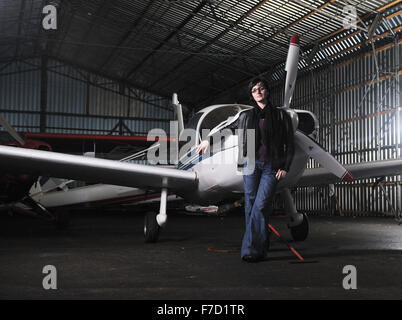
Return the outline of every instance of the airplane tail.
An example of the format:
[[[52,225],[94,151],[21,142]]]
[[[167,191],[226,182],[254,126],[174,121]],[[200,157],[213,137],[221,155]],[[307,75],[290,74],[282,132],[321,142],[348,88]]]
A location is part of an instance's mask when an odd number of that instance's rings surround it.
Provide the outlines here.
[[[178,136],[179,138],[184,129],[184,122],[182,106],[179,102],[177,93],[174,93],[172,99],[172,104],[176,114],[178,125]],[[151,145],[151,146],[136,153],[126,157],[119,160],[121,162],[127,162],[133,160],[145,159],[144,158],[148,153],[148,152],[157,150],[160,146],[160,142],[156,140],[156,142]]]
[[[184,122],[182,106],[179,102],[177,93],[174,93],[173,96],[172,102],[176,113],[178,124],[178,135],[180,138],[180,136],[184,129]]]
[[[21,146],[25,145],[25,141],[24,140],[16,131],[4,118],[0,113],[0,124]]]

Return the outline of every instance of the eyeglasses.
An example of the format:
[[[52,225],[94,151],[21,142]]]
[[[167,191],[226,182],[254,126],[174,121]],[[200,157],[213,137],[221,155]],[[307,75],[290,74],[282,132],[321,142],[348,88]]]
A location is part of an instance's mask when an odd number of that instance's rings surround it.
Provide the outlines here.
[[[262,86],[263,87],[260,87],[252,89],[252,92],[253,94],[257,92],[258,90],[258,92],[262,92],[262,91],[266,90],[266,88]]]

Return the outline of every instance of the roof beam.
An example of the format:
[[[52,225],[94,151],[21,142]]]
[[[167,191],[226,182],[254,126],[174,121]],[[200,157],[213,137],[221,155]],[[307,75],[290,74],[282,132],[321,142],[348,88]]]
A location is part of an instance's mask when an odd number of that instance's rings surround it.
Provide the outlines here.
[[[318,8],[312,11],[300,18],[289,24],[282,29],[287,30],[293,27],[299,23],[307,19],[320,11],[321,11],[331,4],[335,2],[337,0],[329,0]],[[283,32],[277,32],[275,33],[268,38],[271,39]]]
[[[147,21],[161,26],[170,30],[176,31],[176,36],[181,35],[202,40],[202,41],[206,42],[209,40],[203,35],[195,32],[191,30],[179,30],[175,27],[169,25],[165,23],[148,18],[142,18]],[[240,69],[233,66],[228,65],[225,63],[225,67],[230,70],[247,74],[251,75],[252,74],[246,70],[248,69]],[[227,51],[231,51],[235,55],[243,55],[231,47],[224,47],[221,45],[216,45],[219,47]],[[211,59],[207,57],[202,58],[210,64],[222,66],[220,62],[215,59]],[[171,42],[168,47],[175,49],[180,50],[180,53],[186,54],[185,48],[178,46],[174,46]],[[105,63],[98,69],[102,72]],[[122,43],[118,45],[119,47],[115,47],[116,51],[122,45]],[[188,54],[193,53],[190,51],[186,53]],[[152,50],[153,54],[157,52]],[[148,35],[147,38],[152,39]],[[228,54],[229,58],[232,54]],[[120,48],[120,49],[124,50],[124,48]],[[247,58],[246,56],[241,58]],[[129,46],[127,49],[130,50]]]
[[[80,42],[84,43],[88,43],[88,39],[94,28],[102,17],[106,14],[113,5],[114,2],[109,0],[103,0],[103,1],[96,14],[94,19],[90,22],[90,26],[86,33],[85,33]],[[72,58],[73,61],[77,60],[78,56],[81,52],[82,46],[77,46],[77,48]]]
[[[49,56],[49,60],[50,59],[57,61],[75,68],[83,70],[95,75],[114,81],[121,84],[121,79],[102,73],[101,73],[96,69],[91,68],[75,62],[70,61],[66,59],[52,56]],[[153,94],[162,98],[171,99],[171,95],[164,95],[159,92],[154,91],[140,85],[134,82],[130,81],[126,81],[126,84],[132,87],[132,89],[137,89]],[[156,104],[150,103],[148,101],[142,100],[139,98],[135,98],[138,100],[143,101],[162,109],[169,110]],[[56,73],[58,72],[53,70],[51,71]]]
[[[402,0],[395,0],[381,7],[376,10],[377,12],[381,12],[393,6],[402,2]]]
[[[26,0],[21,0],[20,12],[19,13],[18,27],[16,45],[14,55],[17,58],[20,50],[21,40],[20,41],[21,33],[23,28],[22,26],[24,22],[23,19]]]
[[[63,7],[65,6],[61,3],[61,11],[63,15],[59,21],[61,22],[57,22],[62,25],[60,25],[60,29],[62,29],[64,24],[66,25],[66,30],[61,36],[61,40],[57,39],[52,45],[49,49],[49,54],[52,54],[59,57],[61,49],[64,43],[64,41],[68,34],[72,24],[72,22],[75,16],[75,13],[81,8],[77,6],[73,6],[70,12],[68,12],[68,7]],[[56,43],[59,42],[58,45],[56,50]],[[68,15],[66,14],[71,13]],[[67,20],[68,17],[68,22]]]
[[[245,82],[249,81],[250,79],[245,78],[235,85],[222,91],[216,95],[212,97],[210,97],[204,100],[199,103],[196,104],[201,105],[202,105],[210,101],[212,101],[217,97],[236,88],[245,84]],[[342,52],[332,55],[331,57],[335,57],[341,54],[342,53],[346,53],[351,50],[355,48],[358,48],[363,47],[363,44],[359,44],[351,48],[347,49]],[[373,38],[376,40],[386,37],[388,34],[389,36],[389,31],[387,31],[382,34]],[[325,46],[326,47],[328,47],[332,45],[350,37],[352,35],[346,35],[346,36],[341,39],[340,39],[335,42]],[[399,32],[401,27],[396,27],[398,28],[394,28],[394,32]],[[390,17],[395,15],[396,14],[392,14],[383,18],[388,19],[390,19]],[[266,70],[260,74],[260,76],[267,73],[270,70]],[[359,30],[352,34],[354,35],[362,32],[362,30]],[[370,17],[370,13],[369,15],[365,15],[364,20],[368,17]],[[369,41],[368,40],[363,43],[368,45]],[[282,61],[281,61],[276,64],[278,65],[282,63],[284,62]],[[402,39],[398,43],[402,43]],[[304,47],[303,51],[307,51]],[[313,64],[317,66],[317,63]],[[402,1],[402,0],[397,1],[399,2]]]
[[[154,48],[155,49],[133,67],[130,70],[123,78],[127,79],[131,78],[133,74],[138,71],[139,68],[142,67],[145,62],[153,56],[154,52],[154,51],[158,51],[160,49],[171,39],[175,36],[179,30],[181,30],[195,15],[208,3],[204,0],[202,0],[199,5],[195,8],[191,14],[187,16],[187,18],[178,26],[176,30],[172,32],[159,44]]]
[[[44,29],[43,28],[42,23],[39,23],[38,25],[38,29],[37,34],[39,38],[35,42],[35,44],[33,52],[34,55],[38,55],[38,57],[41,53],[40,50],[40,46],[42,35],[44,33]],[[44,8],[46,0],[42,0],[41,4],[41,8]]]
[[[284,27],[281,31],[276,32],[272,35],[268,37],[267,37],[261,42],[259,42],[254,45],[250,48],[249,47],[246,51],[242,52],[242,55],[245,55],[253,50],[259,46],[263,43],[270,41],[277,36],[284,32],[284,30],[287,30],[304,20],[310,17],[315,13],[318,11],[322,10],[329,5],[336,1],[337,0],[330,0],[318,8],[317,7],[316,11],[312,11],[309,13],[300,18]],[[228,62],[226,63],[229,65],[237,59],[235,57]],[[288,48],[288,46],[285,47]]]
[[[250,16],[270,0],[263,0],[246,12],[227,28],[220,33],[215,37],[202,46],[198,51],[201,52],[207,48],[225,35],[235,27]],[[150,87],[154,86],[163,79],[174,70],[177,72],[178,67],[179,68],[187,62],[192,58],[193,58],[195,54],[190,54],[190,55],[172,68],[171,68],[160,77],[157,81],[150,85],[152,86]]]
[[[139,17],[130,27],[127,31],[120,39],[117,45],[114,46],[110,55],[100,64],[99,69],[101,72],[103,69],[117,53],[119,48],[126,42],[135,31],[136,28],[142,21],[148,13],[151,8],[156,1],[157,0],[151,0],[147,5],[145,9],[140,13]]]
[[[320,43],[328,39],[329,38],[331,38],[341,32],[345,30],[345,29],[346,28],[342,27],[328,35],[323,37],[318,40],[317,39],[317,43]],[[378,8],[374,11],[378,12],[382,12],[389,8],[402,2],[402,0],[396,0],[388,4]],[[369,12],[360,19],[362,20],[366,20],[370,18],[370,17],[375,14],[373,12]]]

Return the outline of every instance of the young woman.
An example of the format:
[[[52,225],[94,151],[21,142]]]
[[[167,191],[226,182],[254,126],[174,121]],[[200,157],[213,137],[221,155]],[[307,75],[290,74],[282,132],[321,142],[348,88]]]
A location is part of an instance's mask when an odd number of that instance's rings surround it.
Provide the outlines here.
[[[237,121],[230,125],[231,129],[255,129],[255,141],[247,141],[247,135],[243,135],[242,149],[239,153],[239,159],[242,155],[246,159],[243,173],[246,228],[242,243],[241,256],[244,261],[251,262],[257,262],[265,259],[269,244],[268,218],[272,210],[273,199],[278,181],[284,178],[289,170],[294,154],[294,140],[292,123],[290,118],[284,110],[272,106],[269,100],[268,86],[265,80],[261,78],[256,78],[249,83],[249,91],[254,108],[241,113]],[[210,142],[204,139],[197,149],[198,153],[206,153]],[[247,143],[255,143],[255,154],[247,154]],[[253,166],[249,165],[252,160],[256,164]]]

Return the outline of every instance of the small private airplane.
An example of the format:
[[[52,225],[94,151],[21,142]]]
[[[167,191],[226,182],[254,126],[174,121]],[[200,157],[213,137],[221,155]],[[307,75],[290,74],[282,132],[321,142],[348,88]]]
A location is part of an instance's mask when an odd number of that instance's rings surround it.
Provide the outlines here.
[[[177,195],[189,202],[208,205],[240,198],[243,192],[243,178],[237,167],[238,137],[234,134],[230,134],[222,141],[211,144],[209,154],[201,155],[196,152],[201,140],[203,130],[210,130],[210,137],[225,129],[239,117],[240,113],[252,107],[247,105],[231,104],[209,106],[197,112],[185,127],[180,104],[174,94],[173,104],[176,109],[179,141],[189,137],[182,133],[191,128],[195,135],[194,140],[190,140],[188,151],[180,153],[177,163],[172,167],[139,164],[37,150],[0,146],[0,162],[1,166],[35,175],[72,179],[101,184],[87,187],[82,190],[76,190],[83,195],[81,201],[90,201],[90,191],[99,196],[101,188],[105,194],[114,188],[131,192],[136,192],[140,195],[151,189],[158,192],[158,199],[160,203],[159,212],[151,212],[146,215],[144,225],[144,234],[146,242],[154,242],[158,239],[160,228],[164,227],[167,221],[167,201],[169,195]],[[291,40],[285,69],[287,72],[285,85],[284,108],[292,120],[295,140],[295,155],[288,174],[278,183],[277,192],[282,196],[291,234],[294,240],[301,241],[307,238],[309,230],[309,223],[306,215],[297,211],[290,190],[297,186],[327,184],[342,181],[349,182],[358,179],[402,174],[402,159],[370,162],[343,166],[317,143],[316,138],[319,126],[318,118],[310,111],[290,109],[290,105],[296,81],[299,56],[299,38],[295,34]],[[61,201],[67,195],[62,191],[36,198],[42,207],[53,198],[52,206],[72,204]],[[310,157],[316,160],[322,167],[315,169],[306,169]],[[160,142],[143,151],[148,154],[154,148],[162,146]]]
[[[75,207],[84,205],[95,208],[104,207],[108,205],[135,205],[159,202],[160,194],[143,189],[104,184],[88,185],[79,181],[40,176],[34,173],[27,173],[19,169],[15,170],[9,166],[1,166],[0,171],[0,212],[7,211],[44,219],[55,223],[57,229],[66,229],[70,223],[70,210]],[[32,134],[19,135],[0,113],[0,125],[13,139],[2,143],[2,145],[21,148],[53,151],[51,145],[44,141],[34,138],[26,138]],[[155,143],[150,147],[120,160],[125,161],[144,159],[147,151],[158,148],[160,143]],[[132,150],[132,148],[126,146],[117,148],[117,156],[112,149],[111,154],[105,154],[104,156],[116,158],[119,154],[124,154],[124,150]],[[172,194],[167,197],[169,201],[182,200],[177,196]],[[85,152],[84,157],[95,157],[95,152]],[[148,144],[153,142],[148,139]]]
[[[29,194],[30,190],[39,178],[37,175],[16,170],[13,170],[8,166],[1,165],[0,170],[0,211],[10,211],[12,207],[17,212],[37,217],[41,217],[47,219],[55,221],[60,221],[57,217],[47,210],[36,201],[32,199]],[[13,140],[3,143],[6,147],[21,148],[29,150],[43,150],[52,151],[51,146],[46,142],[36,139],[27,139],[18,134],[15,130],[0,114],[0,125],[9,133]]]

